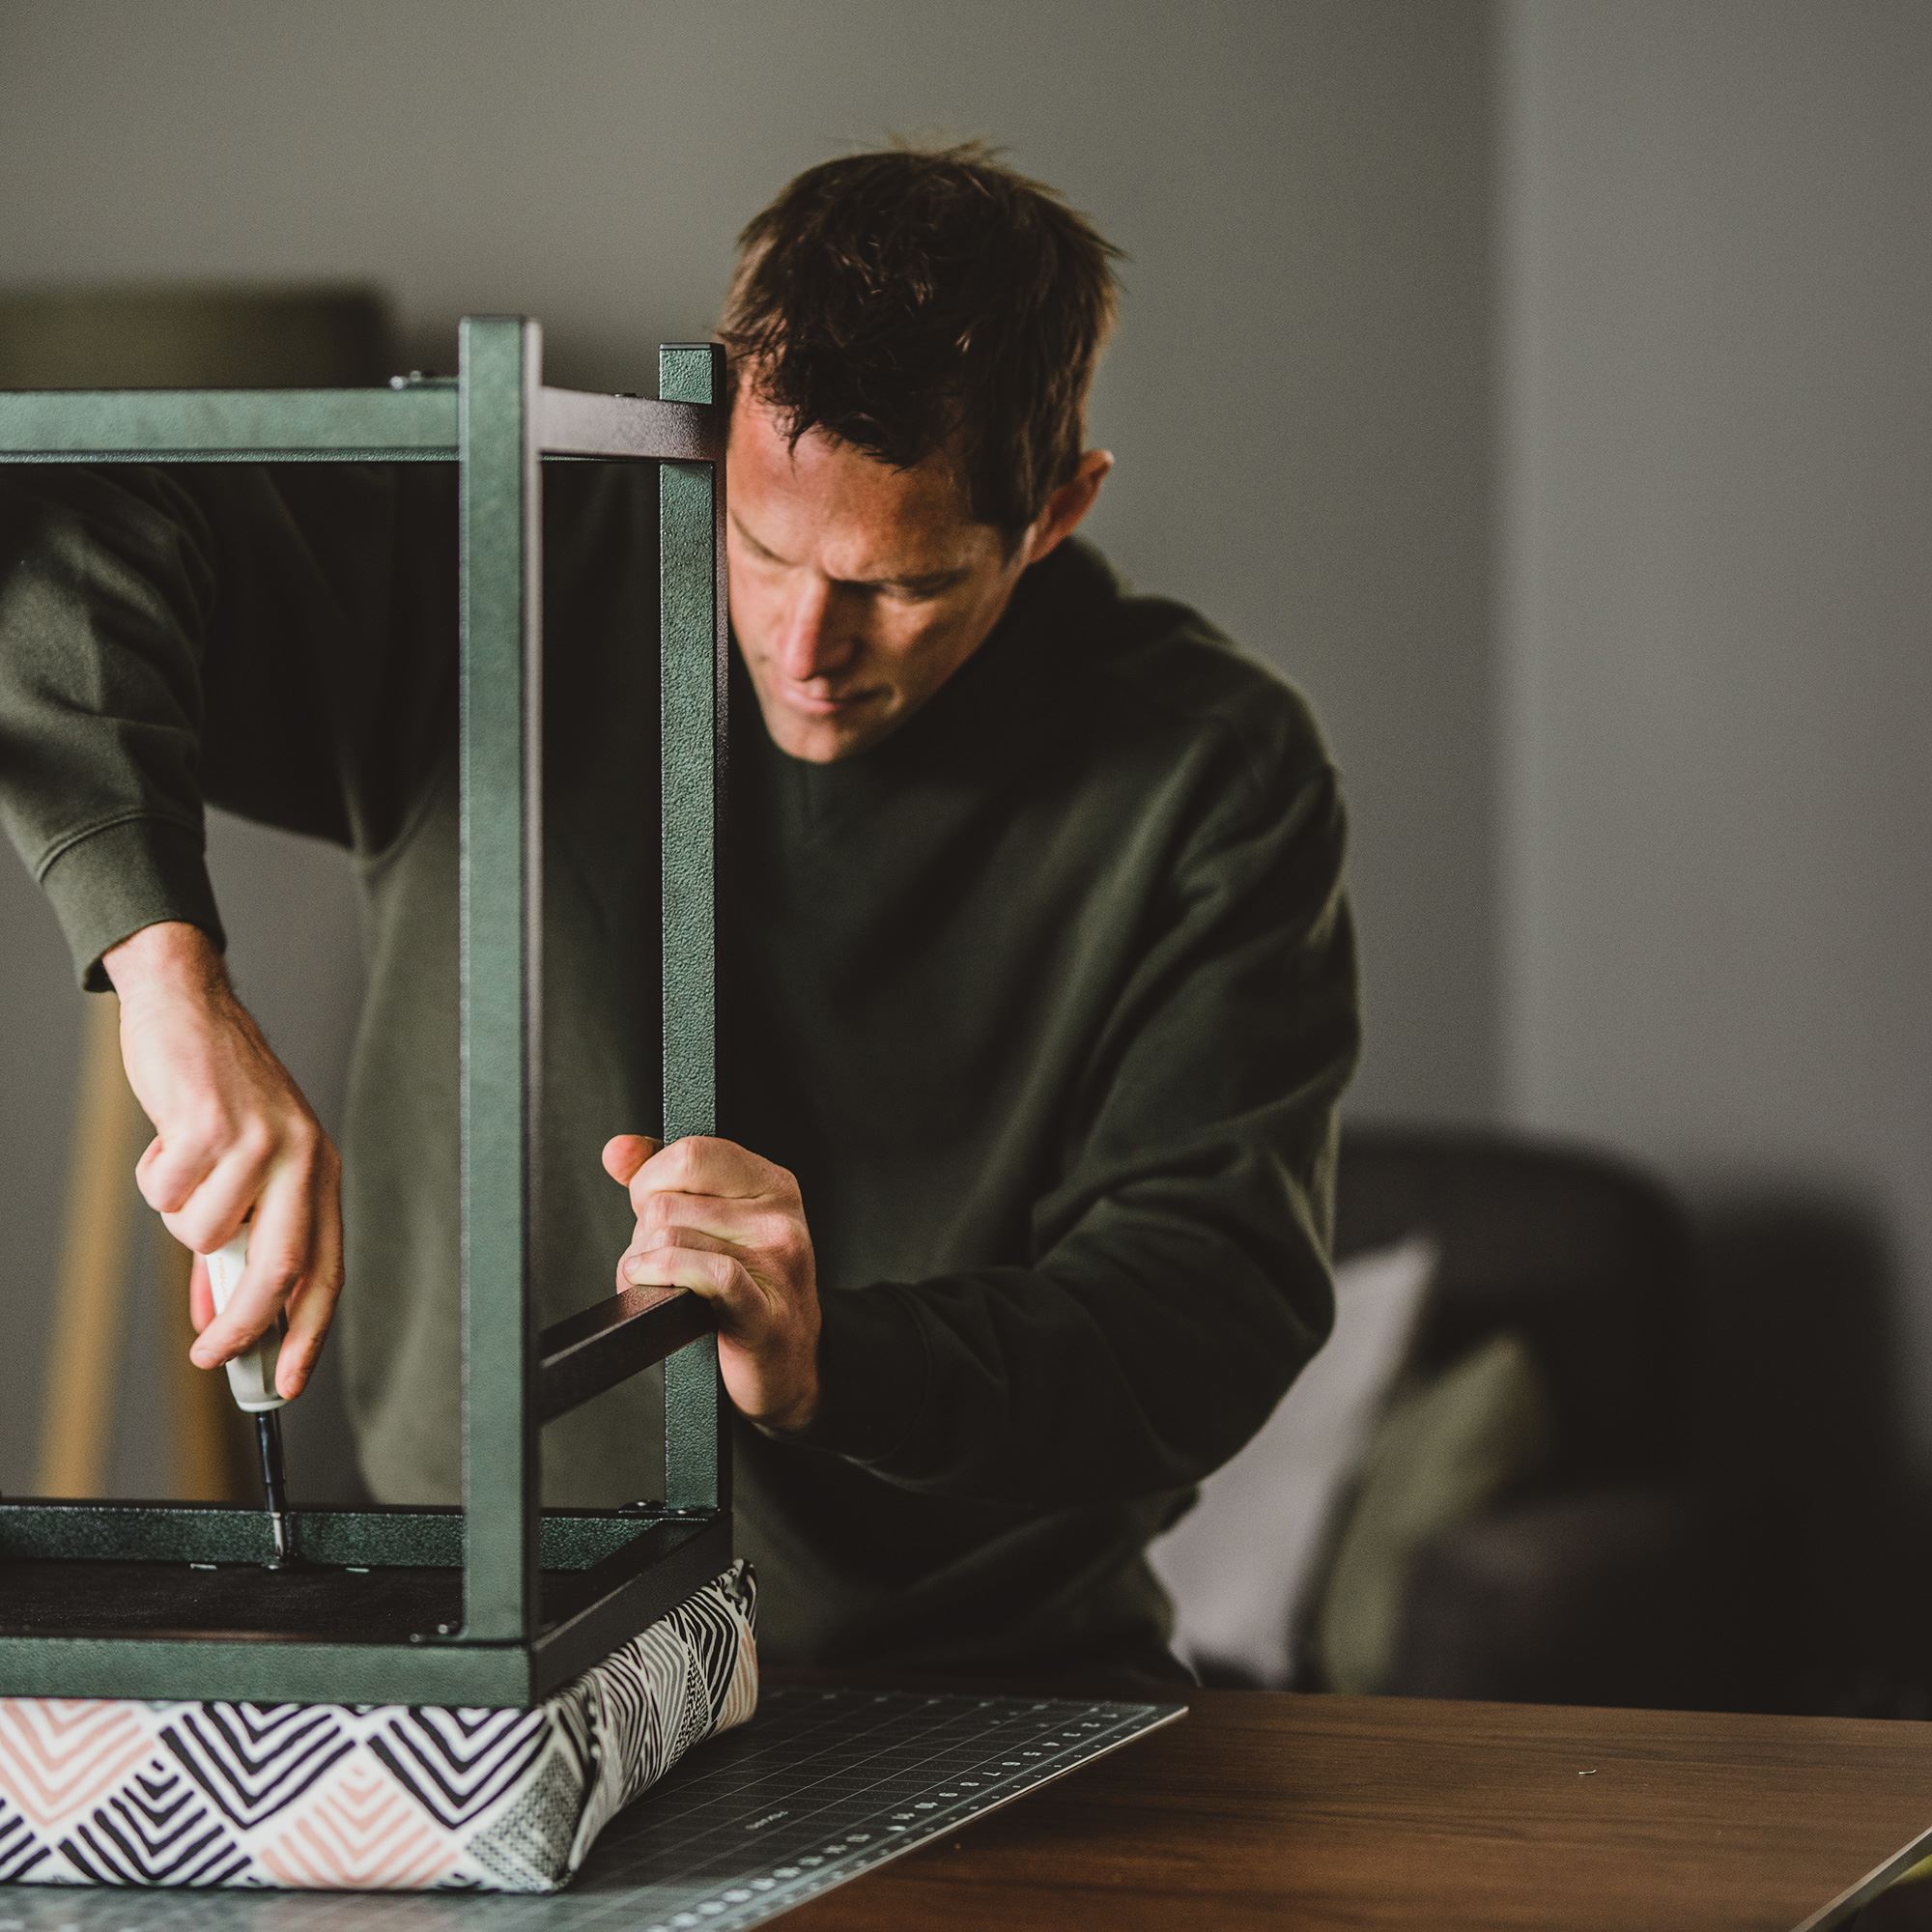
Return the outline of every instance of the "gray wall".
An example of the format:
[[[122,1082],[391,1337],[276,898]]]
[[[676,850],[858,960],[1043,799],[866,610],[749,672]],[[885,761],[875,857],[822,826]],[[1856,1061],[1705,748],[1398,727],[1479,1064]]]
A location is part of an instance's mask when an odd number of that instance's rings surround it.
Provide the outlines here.
[[[1845,6],[1653,2],[1604,7],[1516,5],[1507,14],[1502,225],[1505,271],[1505,878],[1509,1113],[1636,1150],[1692,1184],[1732,1275],[1720,1317],[1726,1356],[1750,1361],[1772,1326],[1790,1344],[1764,1395],[1767,1424],[1810,1439],[1822,1385],[1868,1371],[1899,1380],[1918,1450],[1932,1440],[1932,999],[1928,999],[1932,573],[1932,11],[1913,0]]]
[[[1918,4],[1555,4],[1470,5],[988,5],[497,6],[17,0],[0,15],[0,287],[139,278],[373,277],[394,291],[412,359],[447,368],[460,312],[521,307],[545,317],[558,379],[638,387],[656,341],[706,329],[737,226],[793,168],[892,129],[990,134],[1095,215],[1131,252],[1124,327],[1100,382],[1094,430],[1122,458],[1094,527],[1138,580],[1192,598],[1311,690],[1348,776],[1373,1039],[1357,1112],[1514,1120],[1628,1148],[1688,1182],[1730,1276],[1724,1334],[1748,1368],[1783,1331],[1759,1424],[1812,1406],[1804,1354],[1897,1378],[1910,1415],[1932,1414],[1932,1024],[1916,969],[1927,947],[1928,515],[1927,201],[1932,173],[1932,13]],[[29,1344],[59,1225],[76,996],[32,887],[0,865],[0,1200],[10,1223],[14,1333]],[[213,844],[242,987],[325,1111],[332,1109],[357,963],[344,882],[326,853],[221,824]],[[20,1480],[34,1431],[18,1347],[0,1384],[0,1487]]]
[[[797,167],[893,131],[987,134],[1090,212],[1131,253],[1123,326],[1096,393],[1094,431],[1122,459],[1093,529],[1138,582],[1190,599],[1310,690],[1348,782],[1373,1015],[1358,1109],[1442,1118],[1491,1114],[1499,1089],[1494,714],[1489,596],[1491,11],[1485,5],[1192,5],[686,4],[344,0],[263,8],[256,0],[13,0],[0,21],[0,288],[128,279],[371,278],[394,293],[412,360],[448,369],[458,314],[512,308],[545,319],[554,378],[590,385],[645,387],[655,343],[708,330],[738,225]],[[338,870],[311,848],[217,824],[213,851],[245,996],[328,1118],[354,993],[355,950]],[[13,862],[0,892],[0,972],[16,1022],[0,1065],[0,1192],[22,1302],[52,1264],[65,1155],[74,1000],[44,912]],[[21,1479],[37,1409],[0,1374],[0,1488]]]

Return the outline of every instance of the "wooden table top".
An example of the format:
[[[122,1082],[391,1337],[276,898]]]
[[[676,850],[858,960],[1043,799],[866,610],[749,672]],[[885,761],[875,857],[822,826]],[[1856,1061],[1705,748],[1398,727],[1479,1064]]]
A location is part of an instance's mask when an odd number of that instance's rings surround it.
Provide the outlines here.
[[[1186,1718],[937,1843],[809,1903],[782,1920],[788,1932],[870,1932],[938,1923],[1010,1928],[1292,1927],[1490,1932],[1788,1932],[1932,1827],[1932,1723],[1599,1710],[1196,1690]]]

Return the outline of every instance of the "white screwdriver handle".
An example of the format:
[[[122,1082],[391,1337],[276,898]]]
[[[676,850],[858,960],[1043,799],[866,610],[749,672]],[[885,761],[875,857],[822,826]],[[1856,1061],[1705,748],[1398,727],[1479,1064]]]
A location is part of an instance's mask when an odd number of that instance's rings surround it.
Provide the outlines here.
[[[231,1359],[225,1367],[234,1399],[241,1409],[253,1414],[281,1407],[287,1400],[276,1392],[275,1376],[284,1324],[279,1315],[270,1330],[253,1349]],[[248,1231],[245,1227],[233,1240],[205,1257],[214,1309],[219,1316],[241,1280],[247,1254]]]

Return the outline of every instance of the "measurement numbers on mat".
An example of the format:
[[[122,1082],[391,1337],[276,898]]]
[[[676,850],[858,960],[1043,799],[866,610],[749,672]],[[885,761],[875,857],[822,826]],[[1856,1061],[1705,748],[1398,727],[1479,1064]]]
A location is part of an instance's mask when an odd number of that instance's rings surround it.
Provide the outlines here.
[[[962,1825],[1181,1715],[1181,1707],[970,1695],[786,1689],[768,1694],[753,1725],[710,1744],[610,1832],[608,1862],[596,1856],[584,1875],[596,1894],[623,1893],[645,1932],[750,1927]]]

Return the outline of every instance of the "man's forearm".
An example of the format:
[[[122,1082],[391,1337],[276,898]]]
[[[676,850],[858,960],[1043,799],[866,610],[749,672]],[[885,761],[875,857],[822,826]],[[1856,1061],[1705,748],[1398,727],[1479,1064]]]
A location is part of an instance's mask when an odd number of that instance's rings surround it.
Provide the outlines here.
[[[1153,1220],[1117,1241],[1076,1241],[1040,1267],[992,1267],[909,1283],[883,1282],[824,1296],[817,1410],[797,1439],[860,1462],[888,1481],[911,1491],[1036,1509],[1127,1503],[1200,1482],[1251,1437],[1324,1337],[1332,1309],[1328,1276],[1314,1229],[1299,1224],[1273,1243],[1265,1264],[1209,1226],[1183,1234]]]

